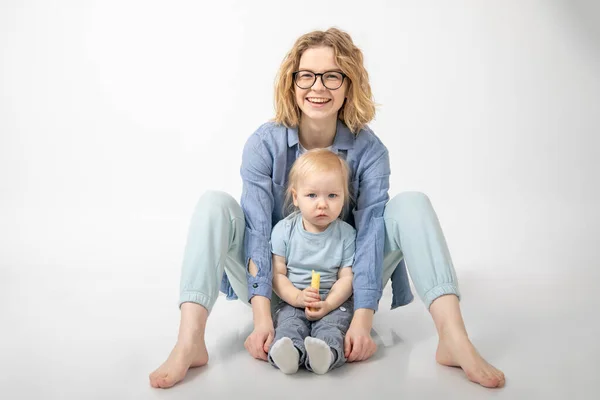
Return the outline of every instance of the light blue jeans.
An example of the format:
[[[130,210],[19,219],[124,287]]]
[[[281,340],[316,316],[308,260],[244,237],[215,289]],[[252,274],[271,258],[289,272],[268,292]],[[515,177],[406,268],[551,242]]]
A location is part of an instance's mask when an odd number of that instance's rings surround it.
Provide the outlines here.
[[[243,248],[245,225],[244,214],[240,205],[233,197],[223,192],[209,191],[202,195],[196,206],[189,229],[182,267],[179,304],[186,302],[194,302],[206,308],[210,313],[218,296],[223,273],[226,273],[232,287],[240,300],[247,304],[248,293]],[[456,275],[444,237],[435,212],[427,196],[418,192],[405,192],[397,195],[387,203],[384,213],[385,228],[386,234],[383,273],[383,288],[387,284],[396,268],[403,258],[418,295],[428,308],[437,297],[447,294],[453,294],[460,297]]]

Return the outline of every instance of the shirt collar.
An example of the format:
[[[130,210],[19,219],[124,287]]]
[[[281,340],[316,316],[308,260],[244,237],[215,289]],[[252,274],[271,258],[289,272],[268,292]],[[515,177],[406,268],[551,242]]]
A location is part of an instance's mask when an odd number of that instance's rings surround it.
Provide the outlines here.
[[[355,139],[355,137],[346,125],[342,121],[338,119],[337,123],[336,134],[332,148],[336,150],[347,150],[353,148]],[[298,127],[287,128],[288,143],[288,147],[293,147],[299,143],[298,131]]]

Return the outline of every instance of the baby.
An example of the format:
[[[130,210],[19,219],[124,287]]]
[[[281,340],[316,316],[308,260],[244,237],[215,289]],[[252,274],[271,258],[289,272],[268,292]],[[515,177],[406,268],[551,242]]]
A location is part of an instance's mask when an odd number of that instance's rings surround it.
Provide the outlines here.
[[[272,231],[271,246],[273,261],[273,289],[283,301],[274,309],[275,338],[269,352],[269,362],[286,374],[295,373],[301,365],[319,375],[345,364],[344,337],[349,327],[353,315],[352,282],[353,275],[351,267],[355,250],[355,228],[338,218],[349,204],[349,171],[346,163],[335,154],[326,149],[315,149],[302,154],[295,162],[290,171],[286,200],[286,204],[293,202],[296,211],[277,223]],[[320,289],[311,288],[312,270],[320,274]]]

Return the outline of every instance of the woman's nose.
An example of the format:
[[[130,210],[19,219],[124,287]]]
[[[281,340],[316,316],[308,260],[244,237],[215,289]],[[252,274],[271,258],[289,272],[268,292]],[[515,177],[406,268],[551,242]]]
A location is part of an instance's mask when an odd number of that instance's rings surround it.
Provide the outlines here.
[[[320,76],[316,78],[316,80],[313,86],[312,85],[312,90],[319,91],[326,89],[325,86],[324,86]]]

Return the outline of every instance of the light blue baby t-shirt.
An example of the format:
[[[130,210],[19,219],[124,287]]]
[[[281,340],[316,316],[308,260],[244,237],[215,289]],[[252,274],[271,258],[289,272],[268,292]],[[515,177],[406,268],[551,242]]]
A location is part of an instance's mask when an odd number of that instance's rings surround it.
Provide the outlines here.
[[[302,223],[302,216],[298,211],[279,221],[272,230],[271,239],[271,253],[285,258],[287,267],[287,276],[295,287],[301,290],[311,285],[312,270],[321,274],[320,281],[320,296],[326,295],[336,281],[339,268],[352,266],[355,250],[355,239],[356,231],[351,225],[339,219],[334,220],[323,232],[315,233],[306,231]]]

